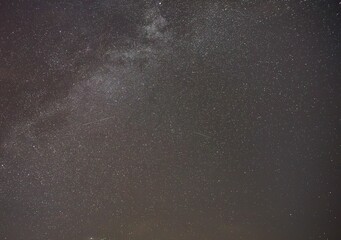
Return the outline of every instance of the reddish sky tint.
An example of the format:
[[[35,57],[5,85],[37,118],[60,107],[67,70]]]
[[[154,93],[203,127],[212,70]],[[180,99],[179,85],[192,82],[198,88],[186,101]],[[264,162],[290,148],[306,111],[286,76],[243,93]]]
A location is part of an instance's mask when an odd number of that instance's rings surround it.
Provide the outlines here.
[[[0,4],[0,239],[15,240],[286,240],[340,239],[340,165],[338,144],[340,57],[340,5],[335,1],[262,0],[238,1],[212,0],[208,1],[172,0],[150,1],[134,0],[32,0],[28,1],[2,0]]]

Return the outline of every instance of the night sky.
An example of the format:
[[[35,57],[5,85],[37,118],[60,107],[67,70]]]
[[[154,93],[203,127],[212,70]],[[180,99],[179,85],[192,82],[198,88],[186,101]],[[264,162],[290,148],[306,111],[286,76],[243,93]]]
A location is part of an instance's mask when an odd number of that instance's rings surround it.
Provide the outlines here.
[[[339,129],[340,75],[340,1],[314,0],[108,0],[0,0],[0,240],[290,240],[341,239],[341,167]]]

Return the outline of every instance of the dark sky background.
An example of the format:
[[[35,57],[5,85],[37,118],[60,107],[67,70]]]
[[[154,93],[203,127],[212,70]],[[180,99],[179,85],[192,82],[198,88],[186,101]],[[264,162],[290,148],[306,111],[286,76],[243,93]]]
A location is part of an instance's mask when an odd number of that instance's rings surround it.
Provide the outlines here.
[[[15,240],[284,240],[341,239],[340,202],[341,167],[339,149],[340,55],[340,1],[258,0],[243,1],[223,0],[159,0],[82,0],[0,0],[0,239]]]

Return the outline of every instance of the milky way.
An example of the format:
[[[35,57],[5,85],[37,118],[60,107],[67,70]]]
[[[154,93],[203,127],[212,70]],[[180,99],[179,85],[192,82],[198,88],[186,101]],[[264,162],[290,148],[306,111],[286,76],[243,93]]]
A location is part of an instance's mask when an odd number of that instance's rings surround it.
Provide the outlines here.
[[[341,237],[340,226],[340,167],[338,139],[339,61],[340,4],[332,1],[284,1],[172,0],[154,1],[150,0],[56,1],[49,0],[15,1],[2,0],[0,6],[0,238],[10,240],[126,240],[158,240],[289,239],[337,239]]]

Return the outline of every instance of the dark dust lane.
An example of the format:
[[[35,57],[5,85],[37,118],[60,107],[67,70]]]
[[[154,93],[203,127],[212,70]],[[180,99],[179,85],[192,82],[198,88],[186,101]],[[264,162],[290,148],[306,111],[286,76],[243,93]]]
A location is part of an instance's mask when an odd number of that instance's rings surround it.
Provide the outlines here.
[[[248,1],[132,0],[43,0],[20,1],[1,0],[0,5],[0,239],[15,240],[175,240],[215,240],[238,239],[250,240],[325,239],[340,239],[340,165],[338,146],[339,61],[340,5],[337,1],[252,0]]]

